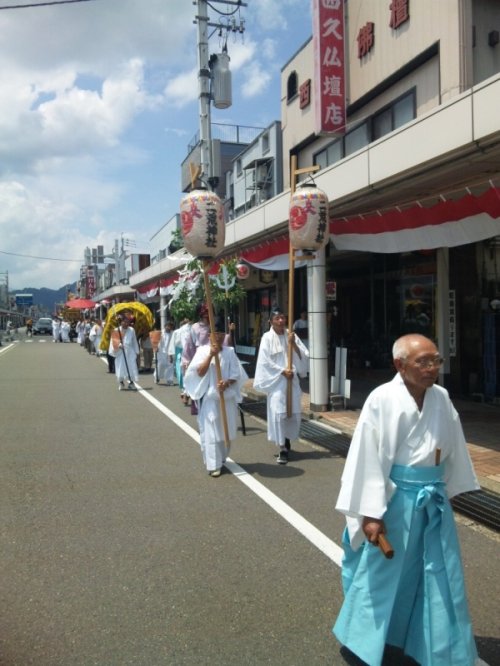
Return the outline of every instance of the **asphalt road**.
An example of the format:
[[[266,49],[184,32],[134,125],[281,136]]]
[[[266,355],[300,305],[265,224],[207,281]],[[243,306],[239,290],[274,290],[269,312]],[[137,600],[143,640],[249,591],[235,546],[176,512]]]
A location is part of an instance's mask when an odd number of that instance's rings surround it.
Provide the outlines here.
[[[287,466],[276,465],[263,423],[247,416],[247,437],[239,436],[230,454],[235,464],[217,480],[207,476],[195,436],[196,420],[180,402],[178,388],[152,384],[152,375],[141,375],[139,392],[120,392],[106,365],[76,344],[54,344],[47,335],[0,348],[0,574],[0,666],[239,665],[308,666],[345,664],[330,630],[342,601],[340,570],[334,560],[343,522],[333,509],[344,461],[327,450],[299,441]],[[463,519],[459,526],[472,615],[481,657],[491,666],[500,664],[498,536]]]

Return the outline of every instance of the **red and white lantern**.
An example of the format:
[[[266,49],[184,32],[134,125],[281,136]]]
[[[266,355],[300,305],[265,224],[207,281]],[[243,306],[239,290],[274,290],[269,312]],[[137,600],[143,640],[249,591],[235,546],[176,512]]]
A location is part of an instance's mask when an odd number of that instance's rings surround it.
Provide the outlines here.
[[[250,268],[247,264],[243,263],[240,261],[235,265],[237,278],[241,280],[245,280],[249,277],[250,273]]]
[[[326,194],[313,183],[299,183],[291,198],[289,213],[289,230],[291,246],[296,250],[307,250],[312,251],[319,250],[326,246],[329,238],[328,200]]]
[[[181,230],[184,241],[185,247],[192,256],[202,259],[212,258],[218,255],[224,247],[225,239],[225,226],[223,206],[221,201],[217,194],[207,190],[198,189],[192,191],[182,198],[180,207],[181,225]]]

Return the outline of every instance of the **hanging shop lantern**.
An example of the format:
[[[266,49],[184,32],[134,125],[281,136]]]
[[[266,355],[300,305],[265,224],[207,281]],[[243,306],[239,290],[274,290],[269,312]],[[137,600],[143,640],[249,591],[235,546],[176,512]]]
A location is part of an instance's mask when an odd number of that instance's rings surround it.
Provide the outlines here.
[[[246,264],[244,262],[243,264],[241,260],[235,265],[237,278],[241,280],[245,280],[249,277],[250,273],[250,267]]]
[[[202,259],[214,258],[222,251],[225,241],[225,230],[224,213],[222,203],[217,194],[208,190],[196,189],[187,194],[181,201],[180,211],[181,221],[181,230],[186,250],[193,256]]]
[[[306,250],[313,251],[321,249],[326,245],[329,239],[328,208],[328,200],[326,194],[313,183],[299,183],[291,198],[289,213],[289,225],[290,243],[295,250]]]

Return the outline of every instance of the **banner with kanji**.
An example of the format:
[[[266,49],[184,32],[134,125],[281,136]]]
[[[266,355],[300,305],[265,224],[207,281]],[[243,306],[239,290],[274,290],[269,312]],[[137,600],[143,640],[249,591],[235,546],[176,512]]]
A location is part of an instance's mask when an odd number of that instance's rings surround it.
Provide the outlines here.
[[[345,89],[345,48],[344,0],[313,0],[313,36],[314,70],[313,84],[315,111],[315,134],[335,133],[340,134],[345,132],[346,118]]]

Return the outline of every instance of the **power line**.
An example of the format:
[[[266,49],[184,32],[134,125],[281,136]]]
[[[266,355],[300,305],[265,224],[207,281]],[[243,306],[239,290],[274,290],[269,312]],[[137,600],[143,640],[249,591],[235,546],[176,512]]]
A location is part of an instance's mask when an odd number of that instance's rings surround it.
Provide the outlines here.
[[[28,8],[40,7],[45,6],[50,6],[62,4],[70,4],[82,2],[89,2],[95,0],[51,0],[53,1],[48,1],[37,3],[24,4],[18,5],[0,6],[0,10]]]
[[[0,253],[3,254],[13,256],[43,260],[55,261],[66,262],[74,262],[83,263],[81,259],[63,259],[47,257],[38,256],[9,252],[0,250]],[[72,0],[75,1],[77,0]]]

